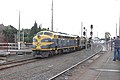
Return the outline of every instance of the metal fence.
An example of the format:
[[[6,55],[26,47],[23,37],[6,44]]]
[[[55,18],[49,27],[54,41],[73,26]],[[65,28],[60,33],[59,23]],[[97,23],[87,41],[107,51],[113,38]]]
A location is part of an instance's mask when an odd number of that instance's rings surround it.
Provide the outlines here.
[[[18,50],[18,43],[0,43],[0,50],[7,50],[5,51],[10,50]],[[24,50],[25,49],[31,49],[32,43],[20,43],[20,49]]]

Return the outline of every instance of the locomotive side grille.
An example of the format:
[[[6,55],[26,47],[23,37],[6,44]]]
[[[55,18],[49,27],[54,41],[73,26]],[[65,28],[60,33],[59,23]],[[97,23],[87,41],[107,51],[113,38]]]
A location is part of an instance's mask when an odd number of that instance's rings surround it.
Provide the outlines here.
[[[41,49],[49,49],[51,47],[48,45],[43,45],[45,46],[41,46]]]

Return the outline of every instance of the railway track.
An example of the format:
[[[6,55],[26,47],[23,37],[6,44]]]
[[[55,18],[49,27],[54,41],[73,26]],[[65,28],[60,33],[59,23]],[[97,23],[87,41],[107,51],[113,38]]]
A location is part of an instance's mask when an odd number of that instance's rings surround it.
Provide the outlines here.
[[[34,62],[39,60],[37,59],[36,59],[32,57],[33,58],[21,59],[23,60],[12,61],[6,62],[2,64],[0,64],[0,70],[2,70],[14,67],[26,64]]]
[[[77,68],[79,67],[79,66],[75,68],[70,67],[74,64],[78,65],[76,63],[80,62],[80,61],[84,63],[85,62],[80,60],[82,60],[88,57],[88,56],[97,54],[101,48],[101,46],[99,46],[95,45],[92,51],[90,48],[86,50],[75,52],[74,53],[55,56],[44,59],[37,59],[37,61],[34,59],[26,61],[22,61],[24,62],[23,64],[20,60],[21,63],[17,62],[19,63],[15,62],[18,64],[14,64],[14,65],[10,63],[9,65],[3,66],[1,64],[0,68],[3,68],[0,71],[1,71],[0,76],[1,76],[0,79],[3,80],[27,80],[25,79],[30,80],[65,80],[66,77],[73,77],[69,75],[71,75],[72,72],[74,76],[74,72],[71,71],[73,71]],[[82,64],[84,68],[85,70],[85,66]],[[62,70],[66,70],[66,73],[65,71],[64,71]],[[36,61],[31,61],[34,60]],[[67,70],[69,71],[68,73]],[[63,78],[65,79],[60,79]],[[57,77],[56,75],[57,73]],[[28,64],[29,63],[31,64]],[[7,66],[9,67],[6,67]]]
[[[73,65],[70,67],[59,73],[48,79],[49,80],[58,80],[59,78],[60,77],[71,70],[80,65],[94,57],[98,55],[99,56],[101,55],[97,54],[101,52],[103,48],[102,48],[94,54],[79,62],[74,65]]]

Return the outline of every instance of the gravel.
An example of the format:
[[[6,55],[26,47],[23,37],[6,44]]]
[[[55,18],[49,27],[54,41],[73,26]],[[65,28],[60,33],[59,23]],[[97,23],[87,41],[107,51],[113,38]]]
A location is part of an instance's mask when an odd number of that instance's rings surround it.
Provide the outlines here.
[[[5,70],[1,70],[0,73],[0,80],[47,80],[58,73],[70,67],[74,64],[75,64],[89,56],[93,54],[101,48],[101,46],[97,46],[96,44],[93,46],[93,50],[90,50],[90,48],[86,50],[83,50],[67,54],[56,55],[48,58],[40,59],[37,61],[36,62],[23,65],[11,68]]]

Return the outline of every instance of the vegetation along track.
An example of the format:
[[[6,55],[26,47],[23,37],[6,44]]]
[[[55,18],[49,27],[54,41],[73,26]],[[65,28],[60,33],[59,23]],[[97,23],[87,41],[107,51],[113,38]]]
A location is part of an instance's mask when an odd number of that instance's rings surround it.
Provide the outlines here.
[[[59,77],[70,70],[81,64],[95,56],[99,54],[98,53],[102,51],[103,47],[98,51],[96,52],[92,55],[81,61],[70,67],[59,73],[48,79],[51,80],[57,80],[58,76]]]
[[[9,68],[18,66],[30,63],[37,61],[38,61],[38,59],[32,58],[26,58],[28,59],[24,59],[16,61],[7,62],[3,64],[0,64],[0,70],[3,70]]]

